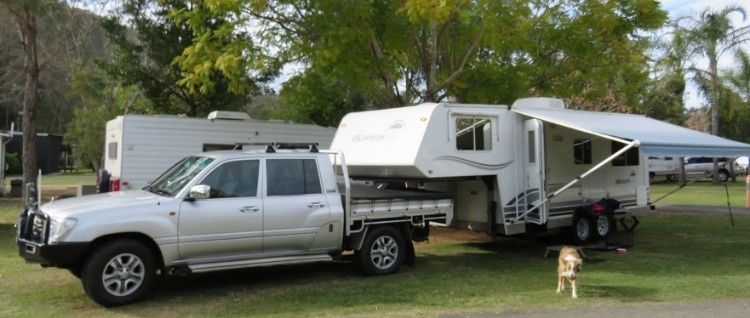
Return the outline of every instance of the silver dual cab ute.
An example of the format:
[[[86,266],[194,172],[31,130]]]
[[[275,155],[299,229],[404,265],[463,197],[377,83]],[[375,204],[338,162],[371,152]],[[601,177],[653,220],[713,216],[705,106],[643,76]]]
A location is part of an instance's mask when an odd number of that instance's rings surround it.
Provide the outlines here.
[[[363,272],[368,275],[395,274],[404,263],[412,263],[414,258],[413,241],[425,240],[429,232],[428,222],[451,223],[453,204],[451,194],[413,189],[389,189],[350,183],[344,156],[340,153],[319,151],[311,144],[305,150],[281,148],[301,148],[296,146],[270,145],[265,150],[208,152],[182,159],[144,189],[115,192],[58,200],[42,205],[30,204],[18,218],[18,240],[19,254],[28,261],[67,269],[81,279],[84,290],[94,301],[105,306],[116,306],[135,302],[147,295],[157,276],[186,274],[239,268],[336,260],[346,251],[352,251]]]

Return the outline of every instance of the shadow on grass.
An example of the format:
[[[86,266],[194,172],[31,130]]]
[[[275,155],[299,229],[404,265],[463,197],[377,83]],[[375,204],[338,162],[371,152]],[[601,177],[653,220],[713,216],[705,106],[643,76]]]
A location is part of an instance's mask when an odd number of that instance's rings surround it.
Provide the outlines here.
[[[657,293],[657,289],[648,287],[628,286],[589,285],[582,283],[580,289],[579,287],[580,297],[599,298],[613,298],[625,302],[653,301]]]

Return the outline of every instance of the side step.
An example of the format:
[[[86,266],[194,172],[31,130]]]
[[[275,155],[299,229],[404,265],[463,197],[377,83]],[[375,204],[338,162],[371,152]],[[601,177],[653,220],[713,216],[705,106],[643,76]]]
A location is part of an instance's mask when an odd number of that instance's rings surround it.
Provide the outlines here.
[[[197,264],[187,266],[192,273],[199,273],[222,270],[246,268],[267,266],[295,264],[315,262],[326,261],[332,261],[333,259],[330,255],[324,254],[318,254],[314,255],[294,256],[289,256],[269,258],[235,261],[213,263]]]

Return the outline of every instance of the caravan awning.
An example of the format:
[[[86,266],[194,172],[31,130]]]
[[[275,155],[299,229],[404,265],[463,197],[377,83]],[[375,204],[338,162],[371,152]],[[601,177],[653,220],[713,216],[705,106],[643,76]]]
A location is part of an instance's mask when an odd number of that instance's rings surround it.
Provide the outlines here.
[[[694,156],[717,157],[737,157],[750,155],[750,144],[743,143],[719,137],[657,120],[640,115],[616,113],[582,111],[566,109],[554,109],[523,107],[517,107],[512,110],[522,115],[605,138],[623,142],[638,141],[642,152],[654,156]]]

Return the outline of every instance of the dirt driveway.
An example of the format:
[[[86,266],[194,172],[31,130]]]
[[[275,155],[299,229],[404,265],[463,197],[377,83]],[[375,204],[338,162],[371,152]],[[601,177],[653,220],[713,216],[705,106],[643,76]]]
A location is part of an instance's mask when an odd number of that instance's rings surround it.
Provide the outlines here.
[[[442,317],[497,317],[520,318],[551,318],[566,317],[585,318],[618,317],[628,318],[637,317],[664,318],[701,318],[705,317],[738,318],[750,317],[750,299],[741,299],[739,300],[729,300],[683,303],[654,303],[634,305],[625,304],[577,309],[569,309],[560,311],[548,310],[533,312],[476,313],[472,314],[450,314]]]

